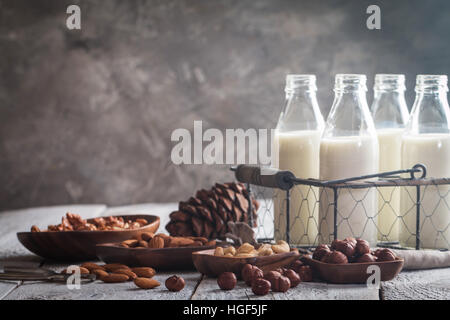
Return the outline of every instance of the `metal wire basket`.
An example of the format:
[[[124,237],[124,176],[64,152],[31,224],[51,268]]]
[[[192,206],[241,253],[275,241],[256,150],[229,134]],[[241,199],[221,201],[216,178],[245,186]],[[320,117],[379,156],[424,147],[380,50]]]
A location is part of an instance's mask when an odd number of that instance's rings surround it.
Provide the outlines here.
[[[238,181],[246,183],[249,191],[260,202],[256,233],[259,242],[283,239],[293,246],[307,248],[314,247],[321,243],[329,243],[334,239],[350,236],[367,239],[368,235],[376,240],[373,245],[403,249],[410,248],[420,249],[427,248],[446,250],[450,249],[450,178],[426,178],[427,169],[424,165],[418,164],[410,169],[400,170],[328,181],[296,178],[292,172],[247,165],[242,165],[232,168]],[[408,177],[400,176],[408,173]]]

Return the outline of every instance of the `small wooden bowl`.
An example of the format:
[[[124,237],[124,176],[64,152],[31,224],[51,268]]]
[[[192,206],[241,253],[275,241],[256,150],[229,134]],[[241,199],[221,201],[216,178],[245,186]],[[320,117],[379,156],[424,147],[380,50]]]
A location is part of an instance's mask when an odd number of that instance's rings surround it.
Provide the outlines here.
[[[328,264],[313,259],[307,256],[300,258],[305,264],[310,265],[317,274],[324,280],[328,282],[337,284],[366,283],[369,276],[373,275],[373,272],[367,273],[368,266],[375,265],[380,268],[380,281],[389,281],[396,277],[402,269],[404,263],[403,259],[398,258],[394,261],[373,262],[367,263]]]
[[[119,243],[105,243],[96,246],[97,257],[106,263],[121,263],[128,266],[137,267],[141,266],[150,267],[160,270],[195,270],[192,257],[193,252],[201,250],[214,248],[215,246],[178,247],[170,248],[162,248],[158,249],[152,248],[127,248],[118,246]]]
[[[82,261],[96,259],[96,245],[101,243],[112,242],[116,242],[130,239],[144,232],[155,232],[159,229],[160,219],[158,216],[150,215],[121,215],[115,217],[122,217],[133,221],[140,218],[146,219],[149,223],[145,226],[136,229],[115,231],[111,230],[103,231],[54,231],[32,232],[18,232],[17,236],[20,242],[29,250],[39,256],[58,261]],[[88,223],[93,219],[87,219]]]
[[[259,267],[264,273],[290,264],[301,256],[298,251],[294,251],[266,256],[261,256],[246,258],[238,258],[230,257],[214,256],[214,250],[205,250],[201,251],[195,252],[192,255],[193,262],[197,270],[201,273],[211,277],[217,277],[224,272],[234,272],[238,278],[240,276],[242,268],[247,264],[251,264]]]

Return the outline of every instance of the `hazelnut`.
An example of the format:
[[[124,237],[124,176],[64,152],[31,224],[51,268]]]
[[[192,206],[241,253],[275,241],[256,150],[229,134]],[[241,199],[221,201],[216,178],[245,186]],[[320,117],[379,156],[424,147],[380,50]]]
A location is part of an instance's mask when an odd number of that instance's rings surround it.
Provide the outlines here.
[[[352,237],[348,237],[344,239],[345,242],[349,242],[350,243],[354,246],[356,246],[357,242],[357,239],[356,239]]]
[[[348,261],[347,256],[343,253],[339,251],[334,250],[327,256],[325,261],[324,262],[332,264],[343,264],[348,263]]]
[[[217,282],[219,287],[223,290],[232,290],[235,286],[237,282],[237,280],[235,274],[231,272],[224,272],[218,277]]]
[[[241,272],[241,276],[242,278],[248,286],[251,286],[252,282],[256,279],[261,278],[263,278],[263,274],[262,270],[257,267],[250,264],[246,264],[243,268]]]
[[[326,263],[327,263],[327,260],[330,255],[331,255],[331,251],[325,253],[320,261]]]
[[[391,250],[386,248],[387,249],[381,249],[376,251],[375,253],[378,259],[378,261],[392,261],[396,260],[396,256],[395,255]]]
[[[362,239],[358,239],[355,246],[355,254],[359,256],[370,253],[370,246],[368,242],[367,241]]]
[[[310,266],[302,265],[304,266],[299,267],[297,272],[302,282],[311,282],[313,279],[313,274],[312,270]]]
[[[326,254],[331,252],[329,247],[326,245],[319,245],[314,251],[312,258],[319,261],[323,260],[322,259]]]
[[[375,262],[377,259],[377,257],[369,253],[366,253],[364,254],[358,258],[356,260],[357,263],[362,263]]]
[[[276,278],[274,282],[272,283],[271,284],[272,290],[276,292],[285,292],[291,287],[291,283],[288,277],[281,275],[280,277]]]
[[[355,247],[352,242],[338,240],[332,243],[334,243],[334,249],[332,250],[336,250],[343,253],[346,257],[352,257],[355,253]]]
[[[291,269],[288,269],[282,274],[290,280],[290,282],[291,288],[296,287],[301,281],[301,279],[297,272]]]
[[[258,279],[256,279],[252,284],[252,292],[256,295],[267,295],[271,288],[271,283],[267,280],[260,278]]]
[[[183,278],[175,275],[172,276],[166,279],[165,284],[166,288],[170,291],[176,292],[180,291],[184,288],[185,284],[185,282]]]
[[[270,271],[264,275],[264,279],[269,281],[270,282],[273,287],[276,280],[277,279],[283,275],[280,272],[276,271]]]

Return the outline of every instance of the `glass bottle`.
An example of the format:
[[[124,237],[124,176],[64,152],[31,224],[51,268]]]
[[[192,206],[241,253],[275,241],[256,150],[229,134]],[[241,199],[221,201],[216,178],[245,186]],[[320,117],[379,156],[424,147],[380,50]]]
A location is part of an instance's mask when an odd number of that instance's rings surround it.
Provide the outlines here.
[[[273,154],[274,158],[274,166],[282,170],[290,170],[296,177],[305,178],[319,178],[319,152],[320,138],[325,124],[316,98],[316,75],[290,74],[286,77],[286,98],[284,107],[281,113],[275,130]],[[313,244],[317,239],[318,228],[317,189],[306,186],[295,186],[291,191],[290,214],[290,243],[295,244]],[[275,239],[286,239],[286,220],[285,193],[278,190],[274,198]]]
[[[447,98],[447,75],[418,75],[416,79],[416,97],[402,142],[402,168],[409,168],[418,163],[426,165],[428,178],[435,178],[450,177],[450,113]],[[450,248],[450,187],[447,185],[435,186],[420,187],[421,194],[420,231],[421,246],[425,248]],[[414,205],[416,198],[416,188],[408,187],[402,191],[401,204],[402,221],[401,226],[401,240],[403,245],[410,246],[415,246],[416,220],[416,211]]]
[[[366,99],[366,76],[357,74],[337,74],[335,80],[335,96],[331,110],[326,123],[320,146],[320,180],[327,180],[340,179],[377,173],[378,169],[378,141],[373,121]],[[359,189],[339,188],[338,192],[337,213],[337,238],[342,239],[348,237],[357,237],[365,239],[372,245],[376,245],[377,235],[376,221],[377,203],[376,189]],[[333,240],[334,230],[334,199],[333,190],[329,188],[322,188],[320,195],[319,231],[322,242],[329,243]]]
[[[405,76],[401,74],[378,74],[375,76],[374,95],[374,99],[371,108],[379,143],[379,172],[383,172],[397,170],[401,169],[401,152],[402,138],[409,115],[405,98]],[[400,191],[399,187],[393,188],[383,187],[378,190],[378,240],[388,242],[398,242],[399,238]]]

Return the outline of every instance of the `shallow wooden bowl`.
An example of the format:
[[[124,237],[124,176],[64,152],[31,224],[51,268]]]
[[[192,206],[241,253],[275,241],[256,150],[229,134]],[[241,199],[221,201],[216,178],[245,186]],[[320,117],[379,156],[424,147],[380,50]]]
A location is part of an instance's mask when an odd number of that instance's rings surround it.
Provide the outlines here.
[[[242,268],[247,264],[251,264],[259,267],[264,273],[290,264],[301,256],[298,251],[292,251],[288,253],[283,253],[266,256],[262,256],[246,258],[239,258],[218,256],[214,256],[214,250],[205,250],[201,251],[195,252],[192,255],[193,262],[197,270],[201,273],[211,277],[216,277],[225,272],[234,272],[238,278],[240,276]]]
[[[403,268],[404,260],[399,258],[394,261],[375,262],[365,263],[332,264],[320,262],[304,255],[301,260],[306,264],[311,266],[315,272],[324,280],[331,283],[341,284],[360,283],[366,283],[369,276],[373,275],[373,271],[367,274],[368,267],[372,265],[377,265],[380,269],[380,281],[387,281],[391,280],[397,276]]]
[[[68,231],[22,232],[17,233],[18,240],[30,251],[42,257],[58,261],[80,261],[96,259],[96,245],[102,243],[113,242],[117,242],[130,239],[144,232],[156,232],[159,227],[160,219],[158,216],[150,215],[121,215],[115,217],[122,217],[133,221],[140,218],[145,219],[150,223],[138,229],[114,231],[110,230],[106,231]],[[88,223],[93,219],[87,219]]]
[[[96,246],[97,257],[106,263],[121,263],[130,266],[137,267],[142,266],[151,267],[160,270],[195,270],[192,257],[193,252],[201,250],[214,248],[215,246],[178,247],[170,248],[162,248],[158,249],[152,248],[126,248],[117,246],[120,243],[105,243]]]

